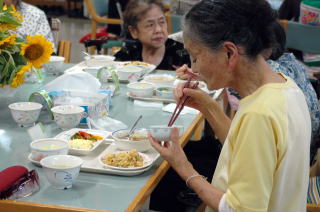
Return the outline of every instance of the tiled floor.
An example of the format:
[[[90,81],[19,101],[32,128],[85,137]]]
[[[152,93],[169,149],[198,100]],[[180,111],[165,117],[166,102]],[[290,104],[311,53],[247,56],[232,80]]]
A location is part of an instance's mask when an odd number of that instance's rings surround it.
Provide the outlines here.
[[[61,21],[61,26],[59,34],[59,40],[67,40],[72,42],[71,59],[71,63],[77,63],[83,60],[83,54],[80,52],[85,49],[83,44],[79,43],[80,38],[91,31],[91,23],[89,19],[81,19],[71,18],[64,16],[59,18]]]

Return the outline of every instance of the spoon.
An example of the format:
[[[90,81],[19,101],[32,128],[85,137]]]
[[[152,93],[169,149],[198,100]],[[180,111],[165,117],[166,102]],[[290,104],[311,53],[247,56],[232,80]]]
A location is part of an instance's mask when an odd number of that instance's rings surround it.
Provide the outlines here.
[[[131,135],[135,127],[139,121],[142,117],[142,115],[140,115],[134,123],[130,129],[130,132],[129,130],[128,135]]]
[[[92,55],[84,51],[81,51],[84,55],[89,57],[90,60],[92,57]]]

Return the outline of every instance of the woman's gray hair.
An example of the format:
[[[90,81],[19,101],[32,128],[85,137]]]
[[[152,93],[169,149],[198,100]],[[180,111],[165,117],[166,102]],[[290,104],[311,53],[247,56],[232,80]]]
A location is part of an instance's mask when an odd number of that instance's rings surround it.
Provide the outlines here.
[[[276,20],[276,15],[267,1],[263,0],[210,0],[203,0],[194,6],[186,15],[184,19],[184,26],[183,31],[184,37],[200,43],[205,46],[214,51],[220,48],[221,44],[227,41],[229,41],[244,48],[245,54],[250,58],[254,58],[265,49],[272,47],[276,41],[273,31],[272,25]]]

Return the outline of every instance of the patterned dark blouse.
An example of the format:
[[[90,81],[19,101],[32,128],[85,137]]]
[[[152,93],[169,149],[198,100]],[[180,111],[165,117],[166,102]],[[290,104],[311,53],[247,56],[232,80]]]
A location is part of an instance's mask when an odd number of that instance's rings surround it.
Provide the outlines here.
[[[156,69],[167,70],[176,70],[171,65],[180,66],[187,63],[190,68],[190,60],[189,55],[185,49],[184,48],[182,43],[175,41],[171,39],[168,39],[165,44],[166,48],[166,50],[163,58],[161,62],[157,67]],[[142,44],[138,41],[131,43],[127,43],[126,46],[119,50],[115,55],[117,61],[143,61],[142,56]]]

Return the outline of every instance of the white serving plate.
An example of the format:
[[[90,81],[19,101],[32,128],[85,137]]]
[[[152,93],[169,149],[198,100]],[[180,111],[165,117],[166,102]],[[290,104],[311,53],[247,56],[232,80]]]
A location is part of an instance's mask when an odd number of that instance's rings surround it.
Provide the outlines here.
[[[104,157],[107,155],[101,155],[100,160],[101,163],[103,167],[104,167],[117,170],[128,171],[132,171],[136,170],[145,169],[149,167],[153,163],[153,159],[148,156],[148,155],[144,153],[138,152],[138,153],[143,159],[143,166],[139,167],[128,168],[122,167],[118,167],[109,165],[102,162],[102,157]],[[112,153],[114,153],[117,154],[121,152],[130,152],[128,151],[116,151]]]
[[[108,168],[104,167],[100,162],[100,158],[110,152],[114,152],[118,150],[115,145],[116,144],[105,144],[103,143],[97,147],[95,151],[95,154],[91,154],[84,156],[79,156],[84,162],[81,167],[80,171],[84,172],[88,172],[106,174],[116,175],[127,176],[133,176],[141,174],[151,169],[160,156],[158,152],[155,152],[157,151],[153,149],[147,150],[149,151],[144,152],[152,161],[152,165],[149,166],[143,169],[133,170],[120,170]],[[29,155],[28,160],[36,165],[41,167],[40,163],[37,161],[32,160]]]
[[[69,154],[76,155],[87,155],[95,151],[96,148],[103,142],[111,143],[111,140],[107,138],[111,135],[111,132],[98,130],[87,129],[73,128],[73,129],[66,131],[62,132],[56,136],[54,137],[57,138],[58,138],[66,140],[69,142],[71,141],[71,137],[79,131],[84,131],[84,132],[99,136],[103,137],[103,139],[101,140],[96,141],[93,146],[90,150],[82,149],[69,148]]]
[[[173,99],[165,99],[161,98],[158,96],[154,95],[151,97],[138,97],[133,95],[129,92],[127,92],[127,96],[132,99],[140,100],[145,101],[157,102],[170,103],[175,103],[175,100]]]
[[[117,72],[117,68],[120,68],[126,66],[126,65],[135,66],[143,70],[142,74],[143,76],[147,75],[153,71],[154,69],[155,71],[156,66],[151,64],[143,63],[141,63],[146,65],[135,65],[135,63],[131,61],[119,62],[121,61],[112,61],[112,65],[116,66],[115,67],[115,71]],[[96,77],[97,77],[98,70],[104,66],[87,66],[85,62],[86,61],[83,61],[64,71],[64,73],[68,73],[75,72],[84,71],[89,73]],[[127,83],[130,81],[126,80],[120,80],[121,83]],[[112,81],[112,77],[108,78],[109,81]]]

